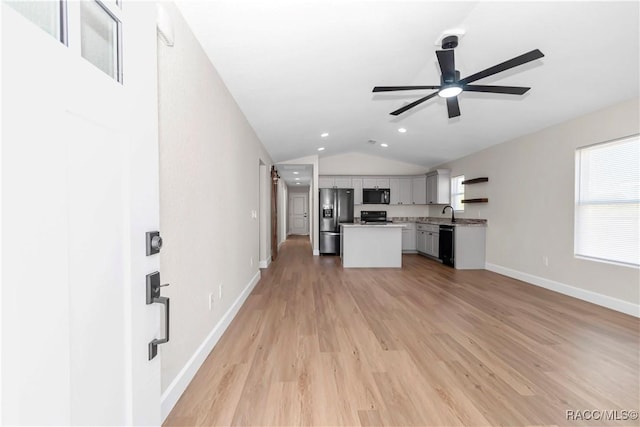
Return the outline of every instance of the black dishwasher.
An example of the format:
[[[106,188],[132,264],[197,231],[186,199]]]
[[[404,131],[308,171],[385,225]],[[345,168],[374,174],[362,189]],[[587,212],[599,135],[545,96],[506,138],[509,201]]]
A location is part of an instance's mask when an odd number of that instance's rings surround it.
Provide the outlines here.
[[[454,239],[455,227],[450,225],[440,225],[439,232],[439,258],[444,265],[454,266]]]

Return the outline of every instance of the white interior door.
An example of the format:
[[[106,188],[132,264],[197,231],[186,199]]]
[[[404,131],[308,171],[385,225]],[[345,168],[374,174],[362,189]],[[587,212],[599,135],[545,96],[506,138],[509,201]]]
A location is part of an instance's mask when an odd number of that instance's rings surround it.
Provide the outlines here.
[[[309,234],[308,201],[308,194],[304,193],[290,193],[289,200],[289,214],[290,234]]]
[[[67,47],[3,1],[2,6],[2,313],[2,423],[13,425],[93,425],[160,424],[160,360],[147,360],[147,343],[159,335],[160,307],[145,304],[145,275],[159,269],[159,255],[145,256],[145,232],[157,229],[159,223],[155,4],[125,1],[115,15],[121,22],[122,84],[82,57],[100,53],[81,41],[101,36],[94,17],[103,17],[99,3],[86,2],[93,11],[82,12],[80,2],[66,2],[69,26]]]

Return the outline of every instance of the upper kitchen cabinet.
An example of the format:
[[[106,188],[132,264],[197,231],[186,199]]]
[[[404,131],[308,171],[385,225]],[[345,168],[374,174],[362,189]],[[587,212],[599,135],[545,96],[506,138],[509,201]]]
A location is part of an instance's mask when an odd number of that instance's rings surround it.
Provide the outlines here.
[[[399,195],[399,178],[390,178],[390,203],[391,205],[395,205],[400,204]]]
[[[336,188],[352,188],[352,179],[349,177],[341,177],[338,176],[334,177],[334,184]]]
[[[390,185],[390,205],[426,204],[426,176],[421,177],[395,177],[389,179]],[[416,186],[416,178],[419,182],[421,178],[423,183],[417,182],[418,192],[417,196],[415,190]]]
[[[430,172],[426,175],[426,192],[427,204],[450,204],[450,169],[437,169],[437,170]]]
[[[413,204],[418,203],[413,200],[412,189],[412,178],[399,178],[399,187],[398,191],[399,195],[398,200],[399,204]],[[425,204],[424,200],[422,203]]]
[[[351,179],[352,187],[354,190],[354,205],[361,205],[362,203],[363,191],[362,193],[363,185],[363,179],[361,178],[355,178],[355,177]]]
[[[318,180],[319,188],[352,188],[352,177],[336,176],[320,176]]]
[[[388,178],[364,178],[363,181],[363,188],[375,188],[386,189],[390,188],[390,179]]]
[[[409,181],[408,190],[413,204],[427,204],[427,179],[426,175],[424,176],[418,176],[406,180]]]
[[[319,188],[334,188],[335,184],[335,180],[334,177],[330,176],[320,176],[318,179],[318,184]]]

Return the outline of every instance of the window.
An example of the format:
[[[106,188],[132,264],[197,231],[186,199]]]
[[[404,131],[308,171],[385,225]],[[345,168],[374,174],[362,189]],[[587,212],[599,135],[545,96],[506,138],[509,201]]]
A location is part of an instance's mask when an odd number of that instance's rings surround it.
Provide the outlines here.
[[[62,1],[39,1],[13,0],[5,2],[11,7],[45,31],[50,34],[58,40],[66,44],[66,10]]]
[[[120,50],[119,46],[120,34],[120,23],[115,16],[115,10],[113,11],[104,3],[97,1],[80,1],[81,23],[81,55],[90,62],[116,80],[121,82],[120,61]]]
[[[36,25],[56,38],[73,50],[79,46],[79,54],[98,68],[117,81],[122,82],[121,36],[122,28],[121,20],[122,14],[120,0],[85,0],[77,2],[57,1],[44,1],[10,0],[6,2],[17,11]],[[67,16],[74,17],[69,21]],[[71,10],[67,15],[67,7]],[[70,37],[72,43],[67,43]]]
[[[464,198],[464,186],[462,183],[465,179],[464,175],[460,175],[452,178],[451,181],[451,204],[455,211],[464,211],[464,204],[461,202]]]
[[[640,139],[638,135],[631,137],[578,149],[576,153],[576,194],[574,251],[576,256],[602,261],[606,261],[635,266],[640,266],[640,171]]]

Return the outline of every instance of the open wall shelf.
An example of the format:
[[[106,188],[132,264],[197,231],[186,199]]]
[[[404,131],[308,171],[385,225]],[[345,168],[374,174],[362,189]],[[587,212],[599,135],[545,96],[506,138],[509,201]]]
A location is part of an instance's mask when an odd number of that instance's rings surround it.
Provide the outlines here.
[[[477,198],[475,199],[470,199],[462,200],[461,203],[486,203],[488,202],[488,198]]]
[[[489,178],[487,177],[479,177],[481,178],[476,178],[463,181],[462,184],[465,185],[475,184],[477,183],[488,182]]]

